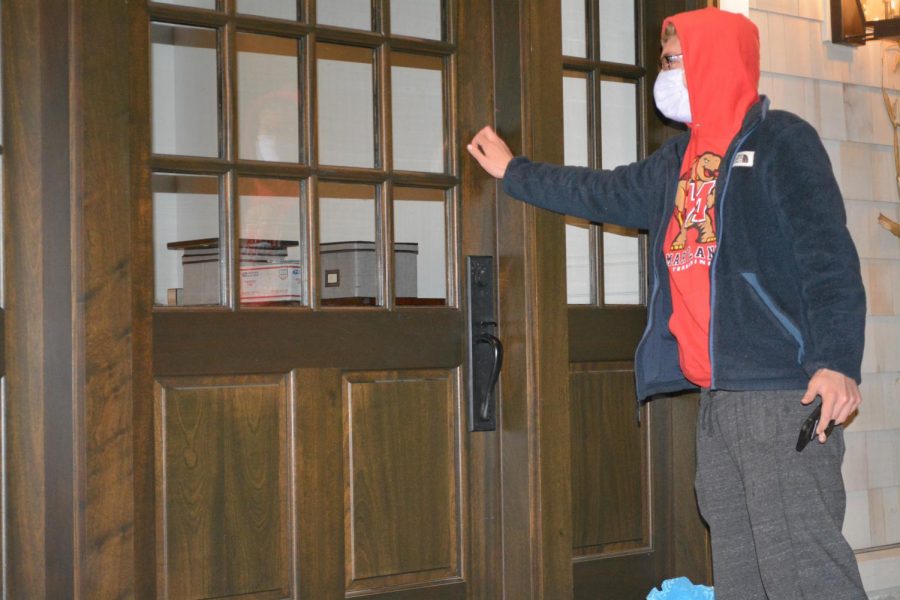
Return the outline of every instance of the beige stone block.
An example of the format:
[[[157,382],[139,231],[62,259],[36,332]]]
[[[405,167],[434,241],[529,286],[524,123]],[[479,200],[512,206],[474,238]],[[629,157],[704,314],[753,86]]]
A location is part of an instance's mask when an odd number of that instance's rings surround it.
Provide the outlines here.
[[[798,15],[802,17],[819,21],[822,21],[824,16],[823,5],[822,0],[799,0],[798,5]]]
[[[882,55],[882,74],[884,86],[889,89],[896,90],[900,90],[900,48],[895,44],[886,41],[874,43],[874,45],[880,46],[880,51]]]
[[[829,159],[833,173],[840,187],[843,191],[842,176],[842,171],[841,150],[842,142],[825,138],[822,141]]]
[[[867,491],[847,492],[847,505],[843,527],[843,534],[853,549],[858,549],[871,547],[871,540],[868,495]]]
[[[868,318],[865,327],[865,343],[861,368],[863,373],[876,373],[880,372],[878,368],[877,354],[876,345],[874,341],[874,335],[875,326]]]
[[[813,66],[813,48],[810,44],[811,22],[804,19],[789,17],[785,17],[784,31],[788,38],[787,44],[788,54],[786,63],[787,69],[786,73],[792,75],[811,78],[814,76]]]
[[[877,146],[873,145],[870,150],[870,154],[872,165],[872,199],[877,201],[890,202],[900,202],[900,187],[897,182],[898,174],[895,167],[893,146]]]
[[[872,544],[876,546],[884,546],[900,543],[900,487],[874,489],[869,491],[870,515],[870,527]]]
[[[843,84],[822,80],[816,82],[818,90],[820,135],[824,138],[835,140],[846,140],[846,119],[844,109]]]
[[[895,300],[894,296],[896,284],[892,279],[896,274],[897,269],[891,263],[883,261],[863,261],[861,268],[867,299],[867,314],[872,315],[894,315]]]
[[[867,441],[868,484],[870,488],[884,488],[900,486],[900,430],[886,430],[866,432]]]
[[[863,373],[860,391],[863,400],[847,427],[846,432],[856,434],[862,434],[868,431],[884,429],[884,399],[883,395],[884,387],[884,374],[878,373]]]
[[[861,259],[872,258],[876,258],[871,251],[871,241],[869,236],[867,226],[870,213],[865,202],[856,200],[848,199],[847,185],[843,183],[843,174],[840,182],[845,201],[845,207],[847,219],[847,226]],[[842,168],[842,173],[846,172]]]
[[[750,6],[758,9],[781,14],[795,16],[798,14],[798,0],[755,0],[755,7],[751,4]]]
[[[900,430],[900,372],[890,372],[882,374],[883,382],[883,400],[882,404],[883,418],[882,422],[885,427],[895,430]]]
[[[872,194],[873,165],[871,158],[869,144],[848,142],[841,145],[841,176],[840,181],[842,194],[846,200],[871,200]],[[849,125],[850,115],[848,112],[848,135],[852,135],[850,123]],[[861,120],[857,115],[856,120]]]
[[[878,223],[878,218],[879,214],[883,214],[895,222],[900,222],[900,203],[881,203],[873,202],[871,219],[873,222],[872,228],[873,244],[873,248],[875,255],[881,258],[894,261],[900,260],[900,239],[884,228]]]
[[[889,548],[887,549],[857,554],[857,559],[864,586],[867,591],[884,590],[900,587],[900,548]]]
[[[770,97],[773,108],[791,112],[799,116],[818,129],[819,125],[819,117],[818,102],[815,82],[811,79],[779,74],[769,74],[762,77],[760,81],[760,91]]]
[[[872,348],[875,353],[876,372],[891,372],[900,371],[900,345],[898,341],[900,337],[900,317],[891,316],[889,317],[870,317],[869,321],[874,321],[873,334],[871,340]],[[865,341],[869,346],[869,338]],[[900,464],[897,469],[900,470]]]
[[[878,44],[866,44],[865,46],[854,47],[853,62],[850,69],[850,75],[849,82],[859,85],[880,88],[882,75],[882,47]]]
[[[864,143],[872,143],[875,134],[874,129],[875,117],[872,104],[872,98],[873,90],[859,85],[844,85],[844,108],[848,140]]]
[[[819,59],[824,66],[823,71],[823,78],[833,81],[846,82],[850,79],[850,70],[854,58],[853,49],[849,47],[829,42],[825,42],[821,44],[822,55]]]
[[[868,490],[866,443],[866,433],[847,430],[844,435],[846,451],[842,465],[842,472],[846,490],[851,491]]]
[[[757,10],[749,10],[749,17],[757,27],[759,31],[760,41],[760,65],[762,73],[771,70],[771,50],[768,32],[768,22],[767,13]]]
[[[776,73],[785,74],[789,72],[788,65],[789,55],[792,48],[791,40],[787,39],[786,26],[786,17],[782,15],[774,13],[767,14],[768,34],[768,40],[770,47],[770,56],[769,65],[771,73]]]
[[[870,140],[871,143],[889,146],[893,146],[893,128],[887,108],[884,101],[884,96],[879,88],[872,88],[869,93],[872,113],[873,117],[873,134]],[[890,100],[896,107],[900,108],[900,92],[891,91],[888,95]]]

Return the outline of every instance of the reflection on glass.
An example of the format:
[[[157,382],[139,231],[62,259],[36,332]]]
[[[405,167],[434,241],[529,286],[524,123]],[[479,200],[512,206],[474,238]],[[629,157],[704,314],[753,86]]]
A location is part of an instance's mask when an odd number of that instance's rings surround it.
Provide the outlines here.
[[[317,45],[319,164],[359,167],[375,167],[374,86],[373,53],[371,49],[322,43]]]
[[[600,59],[604,61],[634,64],[635,60],[636,35],[635,28],[635,5],[633,0],[599,0],[600,40]]]
[[[212,10],[216,10],[216,0],[153,0],[163,4],[172,4],[182,6],[207,9]]]
[[[176,306],[199,305],[216,305],[221,303],[220,278],[222,259],[220,244],[219,203],[219,182],[216,176],[203,176],[157,173],[152,176],[155,283],[155,304],[160,305]]]
[[[287,304],[303,304],[304,296],[305,266],[301,260],[302,222],[300,183],[296,181],[254,178],[242,178],[239,183],[240,265],[240,300],[242,304],[256,305]]]
[[[586,73],[574,71],[566,71],[563,78],[564,124],[564,161],[566,165],[577,166],[589,166],[589,121],[588,100],[589,96],[588,77]]]
[[[321,182],[319,188],[319,288],[322,306],[370,306],[378,304],[381,296],[379,283],[376,238],[375,187],[370,185]]]
[[[240,158],[270,161],[295,162],[299,160],[299,137],[298,42],[294,39],[241,33],[237,35],[239,131],[240,148],[239,153]]]
[[[590,227],[589,222],[567,216],[565,229],[566,239],[567,303],[572,304],[588,304],[592,303],[591,292],[591,258]]]
[[[218,116],[217,34],[215,30],[153,22],[151,27],[152,57],[153,152],[158,153],[215,157],[219,155]]]
[[[561,4],[562,16],[562,37],[563,55],[577,57],[587,57],[587,22],[585,9],[586,7],[585,0],[562,0]]]
[[[438,40],[442,39],[442,13],[441,0],[391,0],[391,30],[393,34],[414,37]]]
[[[445,305],[447,294],[447,256],[446,203],[445,192],[441,190],[397,187],[394,191],[394,261],[395,293],[398,305]]]
[[[316,0],[316,19],[319,24],[336,26],[357,29],[372,30],[371,0]]]
[[[638,145],[636,84],[630,82],[601,81],[602,168],[609,169],[636,161]],[[635,231],[604,225],[603,242],[604,303],[609,304],[641,304],[641,265],[639,237]]]
[[[5,262],[0,255],[0,308],[4,308],[6,295],[5,292],[5,270]],[[0,214],[2,214],[5,181],[3,163],[3,156],[0,152]],[[0,248],[5,248],[5,232],[6,228],[4,219],[0,219]]]
[[[296,20],[297,16],[297,4],[296,0],[237,0],[237,12],[243,14],[267,17],[281,19]]]
[[[603,242],[604,304],[622,304],[633,305],[642,303],[641,294],[642,284],[640,250],[640,237],[636,231],[609,225],[603,225]]]
[[[603,80],[601,84],[601,128],[602,168],[609,169],[636,161],[638,144],[636,83]]]
[[[394,168],[400,170],[435,172],[444,172],[444,122],[443,99],[443,60],[439,57],[398,53],[393,53],[391,74],[392,88],[393,152]]]

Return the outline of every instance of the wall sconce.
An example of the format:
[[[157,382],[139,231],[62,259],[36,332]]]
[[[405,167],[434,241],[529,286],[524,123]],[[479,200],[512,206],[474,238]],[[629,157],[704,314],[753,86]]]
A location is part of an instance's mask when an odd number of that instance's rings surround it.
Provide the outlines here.
[[[866,41],[886,39],[900,40],[900,2],[896,0],[831,0],[832,42],[850,45],[864,45]]]

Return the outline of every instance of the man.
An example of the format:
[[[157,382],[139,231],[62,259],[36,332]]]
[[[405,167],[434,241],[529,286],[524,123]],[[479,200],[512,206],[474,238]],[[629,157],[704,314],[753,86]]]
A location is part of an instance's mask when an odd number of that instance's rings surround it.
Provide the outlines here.
[[[846,501],[840,469],[844,448],[841,427],[826,435],[830,420],[842,425],[858,406],[865,308],[857,254],[846,228],[843,202],[824,149],[813,128],[793,114],[769,109],[768,99],[758,96],[759,45],[757,28],[745,17],[711,8],[675,15],[664,22],[660,71],[653,93],[659,110],[670,119],[686,123],[690,131],[673,139],[644,161],[607,171],[539,164],[514,156],[490,127],[478,132],[467,149],[491,175],[502,179],[506,193],[549,210],[650,231],[650,293],[647,328],[635,358],[639,398],[696,387],[702,390],[697,435],[698,464],[695,485],[700,509],[711,530],[716,600],[826,598],[830,600],[865,598],[853,552],[841,534]],[[795,449],[799,430],[816,398],[821,396],[821,417],[816,431],[818,440],[799,452]]]

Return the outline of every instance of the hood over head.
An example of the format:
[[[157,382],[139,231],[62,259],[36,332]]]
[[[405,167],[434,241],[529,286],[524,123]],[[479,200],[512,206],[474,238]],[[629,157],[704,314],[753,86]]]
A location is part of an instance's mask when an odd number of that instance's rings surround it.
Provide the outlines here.
[[[690,99],[692,121],[689,125],[693,134],[731,139],[739,131],[747,110],[759,99],[758,86],[760,74],[760,54],[758,29],[754,23],[744,16],[714,8],[707,8],[675,14],[664,22],[663,31],[669,22],[674,25],[681,44],[686,83]]]

